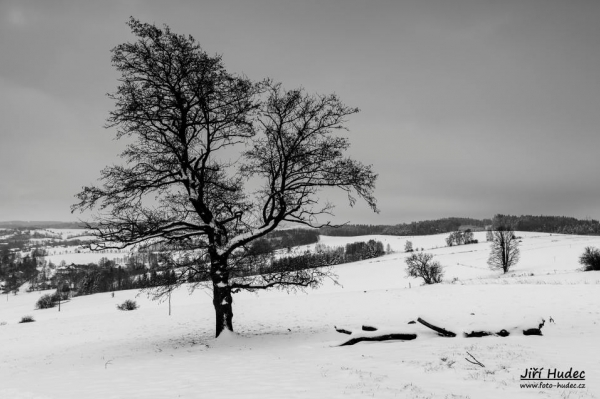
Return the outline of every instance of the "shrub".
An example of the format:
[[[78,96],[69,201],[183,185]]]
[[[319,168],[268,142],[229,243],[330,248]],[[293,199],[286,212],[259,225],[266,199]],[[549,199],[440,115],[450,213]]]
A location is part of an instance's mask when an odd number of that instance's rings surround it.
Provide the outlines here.
[[[131,300],[127,299],[129,300],[125,300],[121,305],[117,305],[117,308],[120,310],[126,310],[128,311],[137,309],[139,307],[136,301]]]
[[[34,318],[32,316],[28,315],[27,316],[23,316],[20,322],[18,323],[22,323],[35,322]]]
[[[55,306],[55,303],[53,299],[54,296],[50,294],[46,294],[42,296],[41,296],[36,303],[36,309],[44,309],[51,308]]]
[[[579,261],[584,267],[584,271],[596,271],[600,270],[600,250],[597,248],[589,246],[585,248],[584,253],[580,257]]]
[[[423,278],[425,283],[428,284],[440,283],[443,276],[443,269],[439,262],[432,260],[434,255],[426,253],[414,253],[406,259],[408,277]]]

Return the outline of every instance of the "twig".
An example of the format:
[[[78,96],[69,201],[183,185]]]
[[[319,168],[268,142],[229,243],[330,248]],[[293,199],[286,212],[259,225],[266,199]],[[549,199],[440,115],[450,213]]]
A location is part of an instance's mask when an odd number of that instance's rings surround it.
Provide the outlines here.
[[[471,354],[467,351],[467,353],[474,361],[469,360],[471,359],[466,358],[464,359],[471,363],[475,365],[478,365],[484,368],[486,367]]]
[[[105,364],[105,369],[107,369],[107,365],[112,364],[112,360],[108,360]]]

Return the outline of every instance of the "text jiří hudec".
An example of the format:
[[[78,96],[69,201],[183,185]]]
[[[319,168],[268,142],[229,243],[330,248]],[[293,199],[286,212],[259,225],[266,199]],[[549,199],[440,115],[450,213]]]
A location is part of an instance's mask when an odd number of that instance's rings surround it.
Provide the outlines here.
[[[575,380],[573,379],[581,380],[585,379],[585,371],[573,370],[573,367],[566,371],[562,371],[556,368],[551,368],[547,369],[543,368],[535,368],[531,367],[526,369],[519,379],[536,380],[546,379],[561,380]]]

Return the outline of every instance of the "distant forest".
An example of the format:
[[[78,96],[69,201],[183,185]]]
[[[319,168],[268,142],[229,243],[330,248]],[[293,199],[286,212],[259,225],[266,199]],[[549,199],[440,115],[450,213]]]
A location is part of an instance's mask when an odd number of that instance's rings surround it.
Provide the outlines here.
[[[47,229],[51,228],[62,229],[85,229],[86,225],[80,222],[70,222],[48,221],[0,221],[0,228],[17,229],[17,228],[24,229]]]
[[[517,216],[496,214],[493,219],[476,219],[455,217],[393,225],[375,225],[349,224],[338,227],[324,227],[319,230],[321,235],[336,236],[387,235],[402,236],[425,235],[445,233],[461,230],[481,231],[489,227],[509,226],[518,231],[587,235],[600,235],[600,224],[597,220],[589,219],[580,220],[572,217],[556,216],[537,216],[527,215]]]
[[[392,235],[397,236],[405,236],[437,234],[469,229],[473,231],[481,231],[490,226],[496,228],[501,225],[510,226],[515,230],[520,231],[586,235],[600,235],[600,222],[589,218],[583,219],[561,216],[542,216],[524,215],[518,216],[497,214],[491,219],[478,219],[458,217],[453,217],[392,225],[347,224],[339,227],[323,227],[319,229],[310,229],[300,228],[280,230],[275,230],[252,244],[259,253],[301,245],[316,243],[319,235],[336,236]],[[0,229],[33,229],[62,228],[84,228],[77,222],[42,222],[10,221],[0,223]],[[11,241],[17,241],[16,237],[11,237]]]
[[[349,236],[372,235],[376,234],[400,236],[425,235],[436,234],[457,231],[462,226],[473,231],[484,230],[486,226],[492,225],[492,219],[485,219],[481,220],[469,218],[450,217],[441,219],[421,221],[395,225],[360,225],[348,224],[337,228],[331,227],[324,227],[320,229],[320,234],[330,236]]]
[[[600,224],[597,220],[589,219],[580,220],[572,217],[554,216],[540,216],[524,215],[520,216],[504,215],[499,214],[494,216],[493,221],[493,227],[496,228],[499,226],[510,226],[517,231],[538,232],[583,235],[600,235]]]
[[[252,254],[262,254],[271,252],[280,249],[287,249],[292,247],[317,243],[319,239],[319,231],[316,229],[295,228],[297,229],[274,230],[265,236],[252,242],[250,249]]]

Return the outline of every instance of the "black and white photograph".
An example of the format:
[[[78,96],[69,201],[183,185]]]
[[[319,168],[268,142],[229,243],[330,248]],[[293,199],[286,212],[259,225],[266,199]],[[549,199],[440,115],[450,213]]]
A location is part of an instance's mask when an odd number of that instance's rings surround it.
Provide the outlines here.
[[[335,399],[358,398],[454,399],[524,398],[592,399],[600,396],[600,0],[0,0],[0,399],[163,399],[188,398]]]

